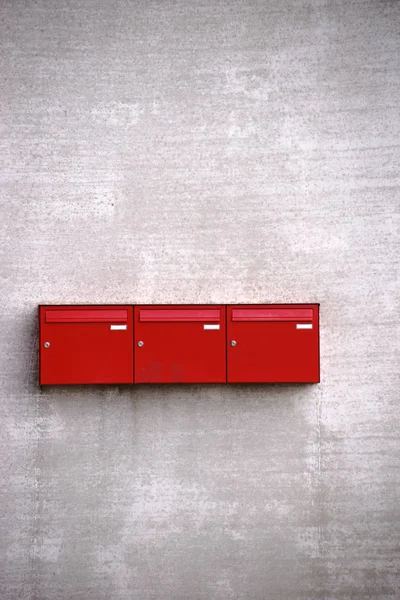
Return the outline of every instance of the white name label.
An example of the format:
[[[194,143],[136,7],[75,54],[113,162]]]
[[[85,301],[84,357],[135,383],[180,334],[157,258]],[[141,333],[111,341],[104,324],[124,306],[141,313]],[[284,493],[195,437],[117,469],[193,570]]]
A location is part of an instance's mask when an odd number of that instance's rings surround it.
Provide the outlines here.
[[[127,330],[127,325],[111,325],[110,328],[112,330]]]
[[[312,329],[313,327],[313,325],[311,324],[296,324],[296,329]]]
[[[220,325],[218,324],[204,324],[203,328],[205,329],[203,330],[218,330],[220,329]]]

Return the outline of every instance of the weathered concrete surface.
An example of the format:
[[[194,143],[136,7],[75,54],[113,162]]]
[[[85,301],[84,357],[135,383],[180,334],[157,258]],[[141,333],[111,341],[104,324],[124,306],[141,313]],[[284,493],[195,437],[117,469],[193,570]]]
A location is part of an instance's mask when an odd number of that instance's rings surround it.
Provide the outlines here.
[[[0,600],[227,600],[390,600],[400,598],[399,345],[399,169],[400,3],[387,0],[199,0],[120,0],[50,1],[2,0],[0,6],[2,91],[1,176],[1,325]],[[320,386],[172,387],[37,389],[36,304],[46,302],[322,302],[322,382]]]

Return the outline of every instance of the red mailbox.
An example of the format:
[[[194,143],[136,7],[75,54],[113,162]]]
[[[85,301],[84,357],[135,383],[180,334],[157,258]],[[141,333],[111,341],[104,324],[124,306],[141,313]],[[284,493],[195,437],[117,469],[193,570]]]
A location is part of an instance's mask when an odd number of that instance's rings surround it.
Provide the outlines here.
[[[226,306],[197,305],[185,306],[134,306],[135,336],[135,383],[226,383]]]
[[[228,306],[228,382],[302,382],[315,383],[320,381],[319,366],[319,305],[315,304],[299,305],[244,305]]]
[[[116,384],[133,383],[133,306],[41,306],[39,310],[40,326],[40,384]]]

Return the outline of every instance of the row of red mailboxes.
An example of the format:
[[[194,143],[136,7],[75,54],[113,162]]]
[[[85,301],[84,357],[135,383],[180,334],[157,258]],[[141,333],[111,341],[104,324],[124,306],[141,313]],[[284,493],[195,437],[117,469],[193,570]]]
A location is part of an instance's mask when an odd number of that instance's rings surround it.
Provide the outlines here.
[[[319,304],[295,305],[229,305],[67,306],[40,306],[40,384],[121,384],[144,383],[203,383],[276,382],[319,382]]]

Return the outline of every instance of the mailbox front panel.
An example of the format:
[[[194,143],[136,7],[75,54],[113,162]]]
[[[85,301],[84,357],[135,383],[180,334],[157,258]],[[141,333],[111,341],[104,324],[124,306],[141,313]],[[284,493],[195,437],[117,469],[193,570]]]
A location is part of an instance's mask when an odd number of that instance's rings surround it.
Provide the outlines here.
[[[226,306],[199,305],[182,306],[134,306],[135,336],[135,383],[226,383]]]
[[[246,305],[227,306],[228,346],[228,382],[234,383],[243,382],[301,382],[314,383],[319,382],[319,305]]]
[[[40,384],[116,384],[133,383],[133,306],[41,306],[39,310],[40,324]]]

